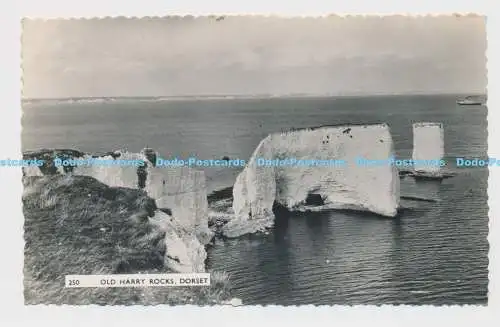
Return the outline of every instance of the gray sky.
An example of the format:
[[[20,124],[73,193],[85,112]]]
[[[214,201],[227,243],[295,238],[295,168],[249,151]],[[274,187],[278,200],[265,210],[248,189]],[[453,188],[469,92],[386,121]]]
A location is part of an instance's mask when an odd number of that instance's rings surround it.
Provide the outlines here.
[[[403,16],[380,18],[290,18],[228,17],[220,21],[210,18],[176,18],[77,20],[25,21],[23,37],[23,94],[25,98],[108,96],[155,96],[217,94],[262,94],[317,93],[340,94],[363,93],[484,93],[486,86],[486,35],[484,17],[469,17],[407,18]]]

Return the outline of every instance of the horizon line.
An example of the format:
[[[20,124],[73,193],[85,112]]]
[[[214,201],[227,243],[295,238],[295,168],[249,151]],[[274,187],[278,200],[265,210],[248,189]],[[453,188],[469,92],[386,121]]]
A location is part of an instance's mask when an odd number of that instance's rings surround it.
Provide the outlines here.
[[[429,95],[487,95],[487,92],[463,92],[398,92],[388,93],[384,92],[374,93],[358,93],[354,92],[348,93],[331,94],[325,93],[300,93],[278,94],[259,93],[253,94],[197,94],[175,95],[135,95],[130,96],[126,95],[118,96],[77,96],[55,97],[21,97],[21,101],[44,100],[66,100],[89,99],[146,99],[163,98],[167,99],[184,98],[207,98],[211,97],[222,98],[226,97],[245,98],[285,98],[326,97],[360,97],[383,96],[396,96]]]

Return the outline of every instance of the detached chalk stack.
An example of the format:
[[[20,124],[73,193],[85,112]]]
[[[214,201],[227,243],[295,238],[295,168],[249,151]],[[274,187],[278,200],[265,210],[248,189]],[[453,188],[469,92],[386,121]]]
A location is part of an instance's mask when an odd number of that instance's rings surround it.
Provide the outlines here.
[[[443,125],[442,123],[428,122],[413,123],[413,150],[412,159],[419,162],[428,161],[428,162],[435,161],[440,161],[444,156],[444,138]],[[439,176],[442,170],[439,165],[429,164],[415,164],[414,169],[417,174],[419,173],[431,176]]]
[[[432,122],[420,122],[413,124],[413,148],[412,159],[416,162],[410,175],[418,179],[441,179],[451,177],[454,175],[444,171],[444,167],[439,164],[444,159],[444,131],[442,123]]]

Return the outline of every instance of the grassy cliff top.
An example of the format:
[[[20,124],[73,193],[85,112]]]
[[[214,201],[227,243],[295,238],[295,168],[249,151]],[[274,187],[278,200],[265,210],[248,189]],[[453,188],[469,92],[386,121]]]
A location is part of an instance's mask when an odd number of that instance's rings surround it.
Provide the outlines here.
[[[155,213],[156,207],[155,202],[140,190],[110,187],[89,176],[54,175],[39,177],[24,177],[23,209],[25,218],[25,239],[24,292],[26,304],[120,304],[216,304],[229,298],[228,276],[222,273],[213,273],[211,287],[155,288],[64,288],[65,275],[72,274],[167,273],[172,272],[164,266],[165,242],[165,227],[154,223],[150,219]]]

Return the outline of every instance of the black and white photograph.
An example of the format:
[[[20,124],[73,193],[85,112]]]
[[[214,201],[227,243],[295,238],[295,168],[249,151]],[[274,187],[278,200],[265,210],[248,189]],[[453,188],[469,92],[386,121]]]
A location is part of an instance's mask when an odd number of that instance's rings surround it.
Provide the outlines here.
[[[289,17],[254,15],[229,15],[134,17],[111,17],[91,19],[22,19],[22,160],[2,160],[2,166],[22,167],[24,231],[24,301],[26,305],[187,305],[211,306],[300,305],[488,305],[488,170],[500,166],[500,158],[488,157],[486,17],[478,14],[359,16],[331,15],[319,17]]]

